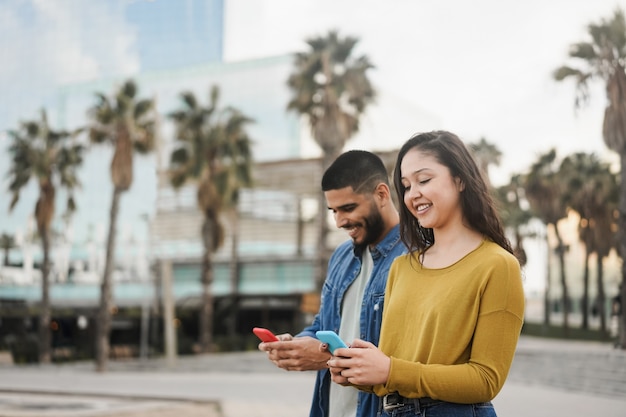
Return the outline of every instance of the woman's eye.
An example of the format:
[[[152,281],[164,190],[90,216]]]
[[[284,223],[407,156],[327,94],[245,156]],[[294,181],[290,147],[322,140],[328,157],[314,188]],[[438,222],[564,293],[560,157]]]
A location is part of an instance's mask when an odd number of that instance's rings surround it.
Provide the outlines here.
[[[426,184],[431,180],[429,177],[428,179],[422,180],[418,183],[422,184]]]

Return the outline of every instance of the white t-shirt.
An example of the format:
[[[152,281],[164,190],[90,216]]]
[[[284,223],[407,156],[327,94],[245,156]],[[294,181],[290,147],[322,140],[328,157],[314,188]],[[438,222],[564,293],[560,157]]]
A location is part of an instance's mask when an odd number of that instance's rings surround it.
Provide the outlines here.
[[[339,335],[348,345],[355,339],[360,337],[360,316],[363,297],[366,285],[370,277],[373,266],[373,260],[368,246],[362,253],[362,264],[361,269],[357,277],[347,290],[342,301],[342,312],[339,333]],[[355,417],[358,397],[358,390],[353,387],[344,387],[331,381],[329,403],[329,417]]]

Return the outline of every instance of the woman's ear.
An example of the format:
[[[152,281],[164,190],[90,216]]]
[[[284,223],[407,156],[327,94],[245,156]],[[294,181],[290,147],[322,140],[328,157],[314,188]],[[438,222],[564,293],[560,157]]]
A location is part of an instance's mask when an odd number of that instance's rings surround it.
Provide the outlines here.
[[[463,192],[465,189],[465,185],[463,181],[462,181],[460,177],[455,177],[455,184],[456,182],[458,192]]]

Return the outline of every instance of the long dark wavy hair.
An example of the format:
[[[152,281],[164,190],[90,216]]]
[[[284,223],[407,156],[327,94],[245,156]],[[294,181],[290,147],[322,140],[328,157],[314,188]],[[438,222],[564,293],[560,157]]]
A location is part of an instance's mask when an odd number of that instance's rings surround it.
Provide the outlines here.
[[[436,241],[432,229],[422,227],[417,220],[409,211],[404,203],[404,187],[401,180],[401,162],[408,151],[414,148],[433,157],[440,163],[448,168],[452,176],[460,179],[464,185],[464,189],[461,193],[460,198],[464,220],[468,226],[482,234],[512,254],[514,253],[509,240],[505,237],[504,229],[496,209],[494,200],[489,192],[488,186],[477,164],[466,146],[455,134],[445,131],[434,131],[414,135],[403,145],[398,154],[394,171],[394,183],[400,205],[400,231],[401,239],[411,252],[423,253]]]

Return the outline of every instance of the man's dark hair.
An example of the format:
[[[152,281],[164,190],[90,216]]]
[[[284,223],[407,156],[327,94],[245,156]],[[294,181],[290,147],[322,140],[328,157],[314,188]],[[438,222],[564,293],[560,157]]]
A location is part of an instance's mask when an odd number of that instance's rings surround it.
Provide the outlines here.
[[[323,175],[321,183],[323,191],[335,190],[347,187],[352,187],[353,191],[360,194],[369,192],[373,192],[374,188],[382,182],[389,185],[389,177],[384,164],[380,157],[370,152],[361,150],[351,150],[340,155],[329,167]]]

